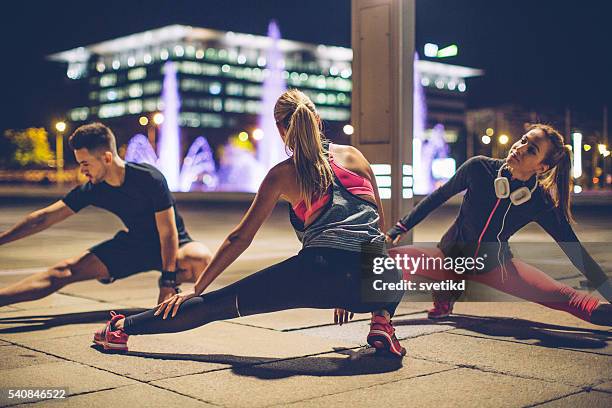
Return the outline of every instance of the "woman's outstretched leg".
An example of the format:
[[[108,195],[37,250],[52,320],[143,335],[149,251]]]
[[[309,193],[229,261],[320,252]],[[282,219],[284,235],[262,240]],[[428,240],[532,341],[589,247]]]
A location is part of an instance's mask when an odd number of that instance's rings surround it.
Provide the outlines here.
[[[542,271],[535,267],[517,259],[513,259],[506,263],[506,274],[502,277],[502,268],[496,268],[482,275],[470,276],[470,280],[479,282],[508,294],[557,310],[565,311],[583,320],[598,324],[605,324],[605,318],[610,312],[601,314],[606,308],[603,303],[600,307],[600,302],[598,298],[586,292],[576,290],[555,280]],[[602,305],[602,309],[594,314]],[[611,316],[607,316],[609,322]]]

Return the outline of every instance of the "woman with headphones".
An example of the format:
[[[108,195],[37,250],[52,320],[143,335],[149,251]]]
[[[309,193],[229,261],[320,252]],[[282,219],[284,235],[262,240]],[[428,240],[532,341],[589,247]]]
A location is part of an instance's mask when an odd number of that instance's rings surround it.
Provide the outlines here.
[[[505,160],[479,156],[467,160],[447,183],[424,199],[406,216],[387,232],[387,241],[397,243],[401,235],[414,227],[430,213],[457,193],[466,190],[459,214],[436,248],[423,249],[410,246],[392,248],[389,255],[444,260],[462,258],[479,258],[481,267],[460,275],[452,270],[440,268],[441,263],[430,262],[437,266],[409,271],[435,280],[458,279],[479,282],[509,294],[555,309],[565,311],[594,324],[612,326],[612,304],[600,302],[598,298],[587,293],[578,291],[553,279],[539,269],[513,257],[508,244],[509,238],[530,222],[536,222],[559,244],[576,268],[588,278],[591,283],[608,302],[612,301],[612,282],[580,243],[570,224],[573,220],[570,207],[571,169],[570,148],[564,144],[563,136],[551,126],[535,123],[511,148]],[[427,313],[430,318],[448,317],[461,291],[432,292],[435,307]],[[409,280],[411,273],[404,269],[404,279]]]

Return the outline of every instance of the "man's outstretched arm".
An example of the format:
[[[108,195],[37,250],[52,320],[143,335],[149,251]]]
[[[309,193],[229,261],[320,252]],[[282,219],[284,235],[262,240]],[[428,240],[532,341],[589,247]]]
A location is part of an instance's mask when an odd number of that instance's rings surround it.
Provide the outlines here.
[[[23,238],[44,230],[76,213],[66,205],[63,201],[60,200],[47,207],[35,211],[31,213],[18,223],[6,231],[0,233],[0,245],[2,245]]]

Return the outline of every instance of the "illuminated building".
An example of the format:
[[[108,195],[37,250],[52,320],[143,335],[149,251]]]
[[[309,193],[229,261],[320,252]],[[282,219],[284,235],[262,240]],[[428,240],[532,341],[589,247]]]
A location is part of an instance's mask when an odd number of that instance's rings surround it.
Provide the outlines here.
[[[69,111],[65,117],[75,123],[97,120],[103,121],[115,129],[122,143],[134,134],[143,133],[140,117],[147,116],[151,119],[154,113],[162,109],[160,96],[162,87],[163,69],[165,61],[175,61],[179,77],[180,108],[179,123],[183,131],[192,137],[204,133],[213,144],[216,137],[222,139],[245,130],[254,130],[261,107],[262,83],[267,71],[266,51],[271,41],[268,37],[176,25],[172,25],[69,50],[50,55],[49,59],[68,63],[67,76],[83,85],[83,102]],[[345,142],[349,140],[342,128],[351,121],[351,70],[352,50],[347,48],[281,40],[280,48],[284,56],[283,76],[288,86],[301,89],[316,103],[325,125],[325,132],[330,137]],[[465,105],[466,78],[483,74],[479,70],[422,59],[416,63],[427,102],[427,129],[439,123],[445,126],[447,143],[458,143],[465,132]],[[153,127],[153,120],[147,120],[148,125]],[[462,161],[464,148],[458,157]]]

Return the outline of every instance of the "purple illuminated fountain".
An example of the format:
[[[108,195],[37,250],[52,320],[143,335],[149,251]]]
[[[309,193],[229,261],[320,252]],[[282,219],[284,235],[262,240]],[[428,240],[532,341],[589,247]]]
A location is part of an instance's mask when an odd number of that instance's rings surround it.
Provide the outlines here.
[[[424,91],[420,74],[417,68],[418,53],[415,53],[414,76],[413,113],[413,157],[414,179],[414,193],[421,195],[430,194],[435,188],[435,181],[432,171],[434,160],[447,158],[448,154],[448,146],[444,138],[445,133],[443,124],[436,124],[428,135],[425,130],[427,114],[427,110]]]
[[[165,63],[162,96],[164,121],[161,128],[158,146],[158,153],[156,154],[149,141],[143,134],[137,134],[129,141],[126,153],[126,160],[141,163],[146,163],[154,165],[160,169],[164,175],[171,191],[193,191],[195,182],[196,190],[209,191],[216,189],[218,179],[216,173],[216,168],[212,152],[208,142],[204,137],[200,136],[191,145],[181,167],[180,158],[180,130],[178,124],[180,102],[178,92],[176,68],[173,62]]]
[[[145,136],[137,134],[129,142],[125,160],[149,163],[157,166],[166,178],[171,191],[190,191],[195,190],[214,191],[243,191],[252,192],[256,191],[268,170],[288,156],[276,128],[273,113],[275,101],[286,89],[282,73],[284,60],[279,46],[280,31],[276,22],[272,21],[268,28],[270,43],[266,56],[267,66],[262,87],[263,91],[261,113],[258,124],[264,136],[258,141],[256,154],[229,142],[224,147],[219,170],[215,164],[210,146],[204,137],[197,138],[191,146],[181,166],[179,115],[180,104],[175,63],[170,62],[165,64],[162,97],[164,120],[160,131],[157,155]]]
[[[180,105],[177,82],[176,67],[174,63],[169,62],[164,65],[164,76],[162,92],[162,96],[164,120],[161,129],[161,136],[158,145],[159,168],[164,175],[171,191],[179,191],[180,183],[180,138],[178,122],[178,118]]]
[[[273,20],[269,23],[268,30],[268,36],[270,40],[270,45],[266,53],[267,71],[263,81],[262,110],[259,119],[259,126],[263,131],[263,139],[260,140],[257,147],[257,160],[263,167],[265,173],[275,165],[288,157],[283,143],[278,133],[274,116],[274,106],[278,98],[286,89],[286,83],[282,75],[284,59],[279,46],[280,38],[280,31],[277,22]]]

